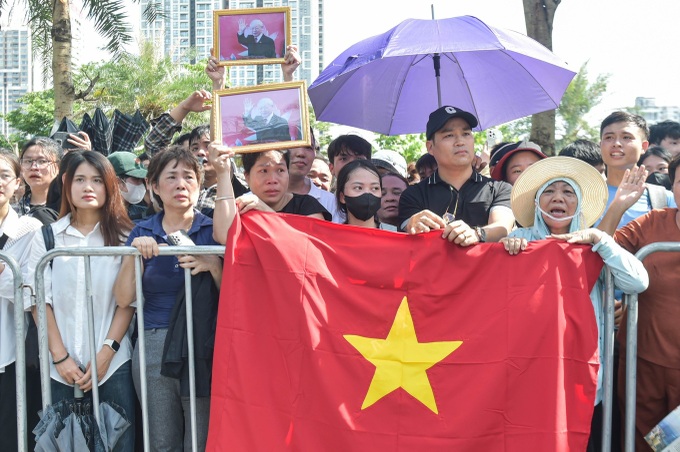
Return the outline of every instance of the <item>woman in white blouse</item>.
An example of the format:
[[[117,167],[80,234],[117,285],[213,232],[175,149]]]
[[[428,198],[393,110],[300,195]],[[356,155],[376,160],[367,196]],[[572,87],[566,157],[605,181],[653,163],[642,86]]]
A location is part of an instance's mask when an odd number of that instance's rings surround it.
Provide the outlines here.
[[[15,330],[13,273],[9,270],[5,271],[5,265],[0,262],[0,442],[5,450],[17,450],[17,418],[16,407]],[[35,218],[28,216],[19,217],[10,204],[10,200],[20,184],[20,164],[18,158],[12,151],[0,149],[0,250],[21,263],[31,243],[32,232],[40,228],[42,223]],[[27,396],[27,414],[29,425],[37,422],[37,411],[42,408],[39,393],[28,391]],[[27,373],[27,384],[39,387],[39,372],[35,368]],[[29,450],[33,450],[32,437],[28,434]]]
[[[127,235],[133,226],[127,215],[114,170],[109,161],[99,153],[91,151],[78,151],[68,154],[64,172],[60,218],[51,225],[55,248],[72,248],[124,245]],[[87,320],[84,261],[82,257],[63,256],[55,258],[52,265],[46,268],[45,279],[49,348],[52,359],[50,370],[53,403],[63,399],[73,398],[73,385],[77,384],[86,392],[91,390],[92,386]],[[101,256],[91,258],[91,267],[94,316],[94,329],[100,401],[115,403],[124,409],[129,420],[134,424],[134,392],[131,373],[131,358],[132,346],[127,332],[135,309],[117,307],[112,290],[121,262],[120,257]],[[37,264],[47,251],[42,233],[35,235],[28,260],[28,277],[32,282]],[[134,428],[129,428],[113,450],[130,452],[134,447]]]

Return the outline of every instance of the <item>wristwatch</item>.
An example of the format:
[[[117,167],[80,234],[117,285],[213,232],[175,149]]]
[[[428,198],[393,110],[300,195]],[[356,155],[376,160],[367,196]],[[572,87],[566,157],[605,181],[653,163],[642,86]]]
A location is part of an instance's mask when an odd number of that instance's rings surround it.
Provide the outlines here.
[[[486,231],[482,228],[478,226],[474,228],[474,230],[480,243],[482,243],[486,242]]]
[[[118,352],[118,351],[120,347],[120,343],[113,339],[107,339],[104,341],[104,345],[109,346],[114,352]]]

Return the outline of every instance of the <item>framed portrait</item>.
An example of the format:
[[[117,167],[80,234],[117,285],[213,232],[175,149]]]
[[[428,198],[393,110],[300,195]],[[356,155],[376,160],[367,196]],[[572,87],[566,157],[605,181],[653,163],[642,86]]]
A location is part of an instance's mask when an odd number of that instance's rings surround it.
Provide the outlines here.
[[[245,153],[287,149],[311,146],[310,126],[308,114],[306,85],[305,81],[283,83],[234,88],[216,91],[213,95],[213,105],[212,128],[215,132],[215,138],[221,140],[223,144],[233,148],[236,153]]]
[[[282,64],[286,48],[291,43],[291,7],[274,7],[267,8],[215,10],[213,13],[214,35],[213,39],[215,56],[223,66],[238,65],[267,64]]]

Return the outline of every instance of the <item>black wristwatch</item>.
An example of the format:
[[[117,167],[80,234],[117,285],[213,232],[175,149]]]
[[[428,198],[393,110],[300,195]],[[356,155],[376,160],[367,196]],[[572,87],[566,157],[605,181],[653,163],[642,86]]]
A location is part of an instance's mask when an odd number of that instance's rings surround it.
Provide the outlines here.
[[[104,341],[104,345],[109,346],[114,352],[118,352],[118,351],[120,347],[120,343],[113,339],[107,339]]]
[[[482,243],[486,242],[486,231],[481,227],[478,226],[474,228],[474,230],[480,243]]]

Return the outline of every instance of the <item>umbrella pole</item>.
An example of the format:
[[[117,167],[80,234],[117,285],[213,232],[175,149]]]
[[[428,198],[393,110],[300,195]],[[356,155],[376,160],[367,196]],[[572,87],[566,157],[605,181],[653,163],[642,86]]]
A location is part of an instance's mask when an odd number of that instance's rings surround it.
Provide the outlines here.
[[[437,88],[438,108],[442,106],[441,94],[440,79],[440,56],[437,52],[433,56],[433,61]]]

